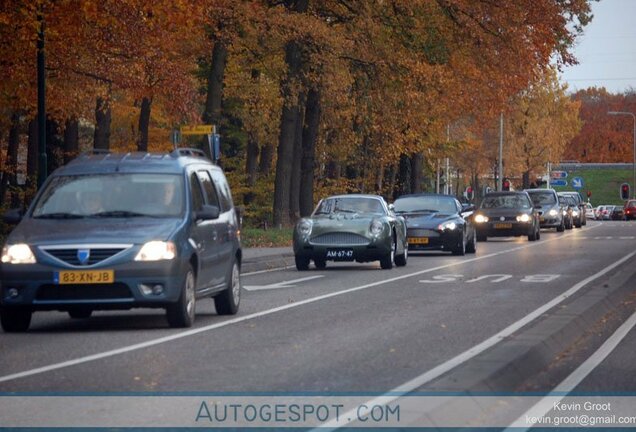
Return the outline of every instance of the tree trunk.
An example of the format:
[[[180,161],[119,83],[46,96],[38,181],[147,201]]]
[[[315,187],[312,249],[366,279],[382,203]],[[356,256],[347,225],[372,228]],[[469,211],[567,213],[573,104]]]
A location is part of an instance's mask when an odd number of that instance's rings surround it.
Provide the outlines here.
[[[325,169],[326,173],[325,174],[328,179],[338,180],[341,176],[341,165],[338,161],[330,160],[329,161]]]
[[[227,47],[224,41],[220,40],[216,40],[213,47],[211,63],[207,79],[207,93],[204,111],[202,119],[206,124],[211,124],[218,125],[221,119],[224,75],[227,61]]]
[[[46,141],[47,163],[47,173],[49,175],[64,163],[64,143],[60,133],[60,125],[53,119],[49,118],[46,122]]]
[[[527,189],[530,188],[530,171],[524,171],[522,177],[523,189]]]
[[[411,193],[422,193],[422,178],[423,164],[424,158],[422,153],[413,153],[411,159]]]
[[[0,186],[0,206],[4,204],[6,196],[7,190],[11,190],[11,197],[10,202],[12,207],[16,207],[15,189],[16,185],[19,143],[19,139],[20,117],[18,112],[13,112],[11,119],[11,126],[9,132],[6,162],[3,167],[2,180]]]
[[[79,126],[78,119],[74,116],[66,120],[65,126],[64,137],[64,143],[63,156],[65,164],[69,162],[78,155],[79,147]]]
[[[259,165],[258,172],[259,176],[264,176],[264,177],[268,176],[271,171],[272,167],[273,157],[274,149],[273,151],[273,146],[266,144],[262,146],[260,153]]]
[[[38,122],[36,117],[29,122],[28,129],[27,163],[27,185],[29,188],[37,186],[38,162],[39,153],[38,140]]]
[[[290,187],[290,220],[294,223],[300,216],[300,192],[301,170],[301,163],[303,148],[302,136],[303,128],[304,107],[305,99],[304,95],[299,95],[299,104],[297,112],[294,142],[294,146],[292,163]]]
[[[290,41],[286,47],[286,62],[288,66],[288,73],[281,85],[281,92],[285,101],[281,116],[279,141],[277,155],[273,210],[273,222],[275,226],[289,226],[291,176],[296,127],[296,121],[299,114],[298,110],[299,106],[298,96],[293,89],[298,80],[301,66],[301,47],[296,41]]]
[[[143,97],[140,111],[138,133],[139,134],[137,142],[137,150],[141,152],[148,152],[148,134],[150,117],[151,113],[151,109],[152,99],[147,97]]]
[[[300,190],[300,216],[304,217],[309,215],[313,212],[314,200],[313,194],[314,186],[315,151],[321,114],[320,92],[315,89],[311,89],[308,93],[306,105],[304,125],[302,133],[302,154],[301,167]]]
[[[411,163],[408,156],[402,155],[399,162],[398,185],[400,195],[405,194],[411,193],[411,188],[410,190],[411,182]]]
[[[94,139],[94,149],[109,150],[110,144],[110,130],[112,117],[111,110],[110,101],[101,97],[98,97],[96,103],[96,108],[95,115],[96,121]]]
[[[254,186],[256,182],[257,176],[259,149],[257,142],[250,135],[248,138],[246,153],[246,162],[245,171],[247,178],[247,184],[250,188]]]

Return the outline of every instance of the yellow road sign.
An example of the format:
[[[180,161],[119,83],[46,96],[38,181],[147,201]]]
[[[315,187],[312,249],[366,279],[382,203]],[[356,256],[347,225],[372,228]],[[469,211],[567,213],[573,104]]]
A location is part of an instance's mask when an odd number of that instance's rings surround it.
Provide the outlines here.
[[[182,135],[205,135],[212,134],[213,130],[213,125],[196,125],[192,126],[181,126],[180,130]]]

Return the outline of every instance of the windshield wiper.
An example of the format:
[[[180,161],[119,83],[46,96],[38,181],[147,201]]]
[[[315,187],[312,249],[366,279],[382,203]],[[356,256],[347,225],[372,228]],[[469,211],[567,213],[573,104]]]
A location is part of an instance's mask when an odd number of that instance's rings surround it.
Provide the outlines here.
[[[62,212],[58,212],[56,213],[47,213],[36,216],[34,216],[34,219],[78,219],[86,217],[84,215],[69,213]]]
[[[425,212],[429,212],[434,213],[439,212],[439,210],[429,209],[418,209],[414,210],[410,210],[409,212],[416,213]]]
[[[334,212],[335,213],[339,212],[348,213],[358,213],[359,211],[347,209],[335,209]]]
[[[157,216],[148,214],[129,211],[123,211],[106,211],[88,215],[86,216],[91,217],[101,217],[106,218],[111,217],[115,218],[122,217],[155,217]]]

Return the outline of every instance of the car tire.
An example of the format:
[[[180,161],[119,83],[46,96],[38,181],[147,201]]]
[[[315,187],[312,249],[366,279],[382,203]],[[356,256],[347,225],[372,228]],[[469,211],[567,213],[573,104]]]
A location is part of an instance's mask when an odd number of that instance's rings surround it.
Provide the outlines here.
[[[473,254],[476,253],[476,242],[477,240],[476,233],[473,229],[473,234],[471,240],[467,243],[466,248],[466,252],[469,253]]]
[[[239,308],[241,296],[240,269],[237,260],[233,263],[227,288],[221,293],[214,297],[215,307],[218,315],[233,315],[237,313]]]
[[[582,228],[582,224],[579,219],[579,222],[575,224],[575,227],[578,228]]]
[[[562,219],[561,223],[556,229],[557,232],[564,232],[566,227],[565,228],[565,223],[563,219]]]
[[[194,322],[196,311],[195,279],[193,270],[191,266],[189,266],[184,279],[179,298],[177,302],[168,306],[166,309],[166,316],[170,327],[179,328],[191,327]]]
[[[536,241],[538,238],[537,231],[535,228],[532,233],[528,235],[528,241]]]
[[[382,269],[387,270],[388,270],[392,269],[394,260],[395,258],[395,253],[397,246],[395,239],[392,241],[392,245],[391,250],[387,255],[380,259],[380,264]]]
[[[466,252],[466,243],[464,234],[462,231],[461,240],[459,244],[458,244],[456,248],[452,250],[452,254],[455,255],[460,256],[464,256]]]
[[[30,309],[17,307],[15,308],[3,308],[0,311],[0,323],[4,331],[8,333],[19,332],[25,332],[29,328],[32,316],[32,312]]]
[[[309,269],[310,258],[309,260],[309,258],[296,255],[295,258],[295,264],[298,271],[305,271]]]
[[[408,259],[408,243],[404,243],[404,253],[400,255],[396,255],[395,258],[395,265],[398,267],[402,267],[407,265]]]
[[[72,309],[68,311],[68,315],[73,319],[87,319],[91,317],[93,310],[88,308],[78,308],[76,309]]]
[[[327,264],[326,260],[322,259],[314,259],[314,264],[316,268],[320,270],[324,270],[326,268]]]

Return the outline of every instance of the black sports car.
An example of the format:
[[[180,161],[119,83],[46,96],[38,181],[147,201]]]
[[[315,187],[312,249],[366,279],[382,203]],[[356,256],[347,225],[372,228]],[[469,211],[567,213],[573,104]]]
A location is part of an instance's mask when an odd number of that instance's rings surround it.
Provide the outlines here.
[[[527,192],[497,192],[487,194],[483,199],[479,208],[475,213],[474,218],[478,241],[486,241],[487,237],[528,236],[528,241],[534,241],[540,239],[540,228],[539,215],[532,202]]]
[[[474,207],[463,208],[459,201],[452,196],[436,194],[413,194],[399,197],[393,204],[394,211],[405,218],[407,227],[408,249],[413,251],[436,250],[449,251],[456,255],[463,255],[467,252],[473,254],[476,250],[476,236],[471,217]]]

